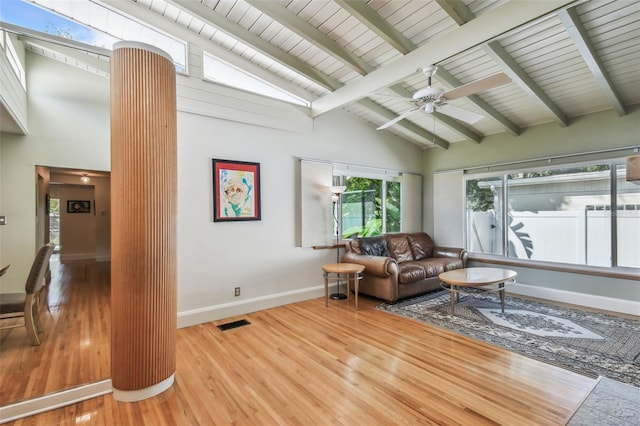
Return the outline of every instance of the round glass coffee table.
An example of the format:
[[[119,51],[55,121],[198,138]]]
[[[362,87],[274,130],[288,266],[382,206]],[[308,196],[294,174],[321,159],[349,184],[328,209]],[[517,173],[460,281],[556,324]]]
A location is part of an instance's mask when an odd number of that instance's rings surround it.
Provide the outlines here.
[[[505,284],[515,284],[516,272],[511,270],[499,268],[485,267],[475,267],[449,271],[439,274],[439,278],[442,282],[441,286],[450,291],[451,305],[451,316],[455,314],[455,305],[456,299],[459,299],[459,293],[470,293],[466,289],[472,288],[477,290],[498,292],[500,297],[502,311],[504,314],[504,298]]]

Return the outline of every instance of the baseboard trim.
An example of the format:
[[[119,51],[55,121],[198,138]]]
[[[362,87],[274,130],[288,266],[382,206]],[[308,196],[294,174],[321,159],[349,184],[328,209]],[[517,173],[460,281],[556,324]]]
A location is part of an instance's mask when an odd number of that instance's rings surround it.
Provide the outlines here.
[[[70,405],[113,392],[111,379],[101,381],[92,383],[57,392],[51,393],[40,397],[19,402],[0,407],[0,424],[5,423],[33,415],[54,409]]]
[[[275,307],[316,298],[324,296],[324,285],[270,295],[249,299],[191,310],[180,312],[178,313],[177,324],[177,328],[183,328],[217,320],[245,314]]]
[[[636,302],[628,300],[606,297],[543,287],[518,282],[517,284],[506,288],[509,293],[538,298],[559,302],[594,308],[604,310],[626,314],[636,315],[640,315],[640,302]]]
[[[113,391],[113,396],[116,401],[133,402],[150,398],[164,392],[172,386],[174,382],[174,374],[171,374],[171,376],[152,386],[143,389],[128,391],[121,390],[114,388]]]
[[[92,261],[96,260],[95,253],[77,253],[73,254],[60,254],[60,263],[69,263],[81,261],[86,261],[90,260]]]

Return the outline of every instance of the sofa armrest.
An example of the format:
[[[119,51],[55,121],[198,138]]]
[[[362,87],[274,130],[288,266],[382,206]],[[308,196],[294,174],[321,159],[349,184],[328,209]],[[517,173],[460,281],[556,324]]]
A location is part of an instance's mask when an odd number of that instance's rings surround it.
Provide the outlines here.
[[[357,254],[353,252],[348,252],[343,255],[342,262],[359,264],[365,266],[366,272],[370,275],[381,277],[388,277],[397,272],[398,268],[394,258],[382,256],[376,256]]]
[[[467,254],[466,250],[462,248],[440,247],[433,247],[433,257],[443,257],[458,258],[462,260],[465,267],[467,263]]]

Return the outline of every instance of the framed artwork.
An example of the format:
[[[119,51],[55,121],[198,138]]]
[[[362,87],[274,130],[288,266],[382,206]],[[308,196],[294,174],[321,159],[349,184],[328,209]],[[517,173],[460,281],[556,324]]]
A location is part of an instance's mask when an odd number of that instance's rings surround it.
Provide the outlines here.
[[[212,163],[213,175],[213,193],[214,222],[231,221],[240,221],[261,220],[260,173],[260,167],[259,163],[213,159]]]
[[[91,202],[88,200],[67,200],[67,213],[90,213],[91,209]]]

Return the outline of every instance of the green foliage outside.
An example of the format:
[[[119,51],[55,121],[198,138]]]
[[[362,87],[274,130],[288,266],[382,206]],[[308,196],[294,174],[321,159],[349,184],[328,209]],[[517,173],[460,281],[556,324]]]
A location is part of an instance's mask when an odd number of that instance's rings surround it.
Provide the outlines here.
[[[343,238],[363,237],[380,235],[383,231],[382,220],[382,180],[357,177],[346,178],[347,188],[343,198],[343,223],[349,222],[349,218],[358,218],[360,223],[343,230]],[[386,232],[400,232],[400,182],[387,182],[386,207]]]
[[[49,201],[49,215],[50,225],[49,240],[53,243],[58,247],[60,246],[59,222],[60,214],[60,199],[56,198],[51,198]]]

